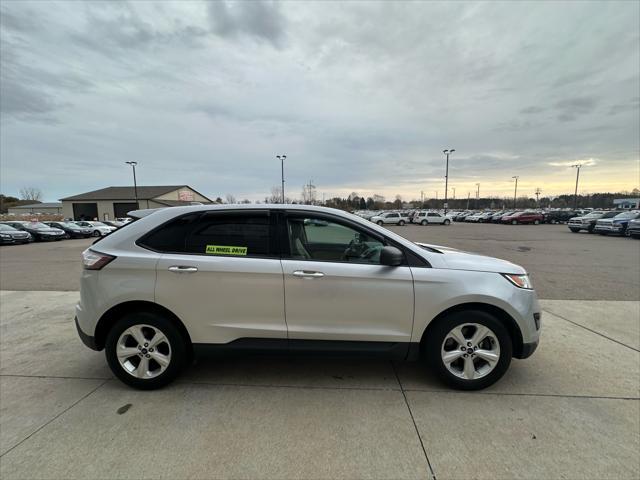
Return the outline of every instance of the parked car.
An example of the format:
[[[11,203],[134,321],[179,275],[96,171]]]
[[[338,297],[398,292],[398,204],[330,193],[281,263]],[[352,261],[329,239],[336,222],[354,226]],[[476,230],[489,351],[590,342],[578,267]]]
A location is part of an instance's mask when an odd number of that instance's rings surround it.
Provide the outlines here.
[[[49,226],[62,230],[65,232],[67,238],[85,238],[90,237],[92,233],[91,229],[84,227],[82,227],[72,222],[42,222]]]
[[[65,237],[65,231],[52,227],[40,222],[16,221],[5,221],[4,224],[14,227],[16,229],[27,232],[32,236],[35,241],[58,240],[63,240]]]
[[[540,213],[532,211],[525,211],[521,212],[516,212],[510,215],[503,216],[501,222],[504,223],[509,223],[513,225],[522,224],[541,224],[544,220],[544,216]]]
[[[438,212],[421,211],[413,218],[413,223],[417,223],[424,226],[430,224],[434,224],[449,225],[451,222],[451,218],[449,215],[445,215]]]
[[[602,211],[593,211],[586,215],[572,218],[568,221],[568,227],[571,232],[577,233],[582,230],[586,230],[590,233],[593,233],[597,220],[612,218],[619,214],[619,211],[610,211],[606,212]]]
[[[467,390],[480,389],[495,383],[507,370],[512,358],[526,358],[534,352],[539,341],[541,309],[525,269],[503,260],[410,241],[390,231],[345,212],[307,205],[213,206],[207,205],[139,211],[140,220],[110,235],[83,252],[83,271],[75,322],[81,340],[92,349],[106,351],[106,359],[115,376],[133,388],[154,389],[174,381],[191,357],[209,351],[223,352],[261,350],[373,354],[412,360],[423,359],[449,386]],[[319,229],[305,220],[323,219],[328,225]]]
[[[615,234],[625,235],[629,221],[640,218],[640,213],[633,211],[629,211],[620,213],[612,218],[596,220],[596,224],[594,231],[602,235]]]
[[[370,221],[375,223],[379,225],[388,224],[394,224],[402,226],[406,224],[410,220],[398,212],[386,212],[372,217],[371,217]]]
[[[461,212],[453,218],[454,221],[459,222],[465,221],[466,217],[473,214],[475,212],[469,211],[464,211],[466,212]]]
[[[0,223],[0,244],[4,245],[5,244],[28,243],[32,242],[33,238],[29,232],[23,231],[17,229],[7,224]]]
[[[630,237],[636,239],[640,239],[640,219],[635,219],[629,221],[626,232]]]
[[[118,221],[114,220],[115,221],[106,220],[104,220],[100,223],[103,223],[108,226],[112,227],[119,228],[125,225],[125,223],[123,222]]]
[[[479,212],[472,215],[466,217],[464,221],[466,222],[481,223],[489,222],[492,216],[493,216],[493,212]]]
[[[117,229],[116,227],[110,226],[98,221],[76,221],[72,222],[82,227],[89,228],[91,231],[91,235],[95,237],[104,236],[109,234]]]
[[[565,223],[576,216],[577,212],[573,211],[561,210],[553,210],[545,213],[544,217],[546,223],[554,224],[561,223]]]
[[[516,212],[514,211],[502,211],[494,214],[491,218],[491,222],[496,223],[501,223],[502,218],[505,216],[511,215]]]

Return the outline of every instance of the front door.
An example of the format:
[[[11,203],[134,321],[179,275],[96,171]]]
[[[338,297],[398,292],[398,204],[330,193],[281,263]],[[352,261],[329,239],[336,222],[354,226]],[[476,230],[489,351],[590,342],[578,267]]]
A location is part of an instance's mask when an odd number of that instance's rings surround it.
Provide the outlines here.
[[[268,211],[236,211],[194,213],[176,219],[143,239],[142,243],[162,253],[157,264],[156,301],[176,314],[186,326],[194,343],[222,344],[241,339],[287,339],[284,309],[284,293],[282,267],[273,243],[274,231]]]
[[[291,212],[286,215],[282,265],[284,273],[286,316],[290,340],[360,341],[375,342],[409,342],[411,338],[414,306],[414,294],[412,276],[409,266],[392,267],[381,265],[379,261],[381,248],[386,244],[384,237],[367,231],[356,224],[336,217],[304,212]]]

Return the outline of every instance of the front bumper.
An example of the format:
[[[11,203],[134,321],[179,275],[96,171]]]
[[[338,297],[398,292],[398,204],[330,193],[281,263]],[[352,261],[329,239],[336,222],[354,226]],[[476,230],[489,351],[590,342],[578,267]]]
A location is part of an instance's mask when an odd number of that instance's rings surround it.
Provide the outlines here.
[[[537,341],[529,343],[524,343],[521,350],[516,358],[523,359],[525,359],[529,357],[534,353],[537,348],[539,344],[539,340],[537,340]]]
[[[75,318],[75,323],[78,334],[82,342],[88,347],[94,350],[99,350],[97,346],[95,341],[95,337],[89,335],[82,331],[79,325],[77,316]]]
[[[621,233],[623,231],[624,227],[621,225],[596,225],[595,230],[597,232],[617,233]]]

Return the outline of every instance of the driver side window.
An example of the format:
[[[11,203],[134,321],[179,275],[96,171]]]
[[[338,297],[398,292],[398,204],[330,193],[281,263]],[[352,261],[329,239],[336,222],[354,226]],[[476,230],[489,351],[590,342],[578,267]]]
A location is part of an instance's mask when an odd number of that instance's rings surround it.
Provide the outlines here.
[[[302,217],[288,218],[287,225],[291,258],[301,260],[340,262],[375,264],[379,264],[380,252],[384,246],[383,242],[365,233],[345,225],[320,218],[308,217]]]

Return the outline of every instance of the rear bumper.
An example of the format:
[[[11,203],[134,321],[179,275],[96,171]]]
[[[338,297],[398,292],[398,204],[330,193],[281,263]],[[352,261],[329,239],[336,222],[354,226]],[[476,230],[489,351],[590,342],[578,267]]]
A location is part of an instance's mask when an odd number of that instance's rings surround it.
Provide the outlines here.
[[[95,337],[89,335],[82,331],[82,330],[79,325],[77,316],[76,318],[75,316],[75,323],[78,334],[82,342],[88,347],[94,350],[99,350],[97,346],[95,341]]]

